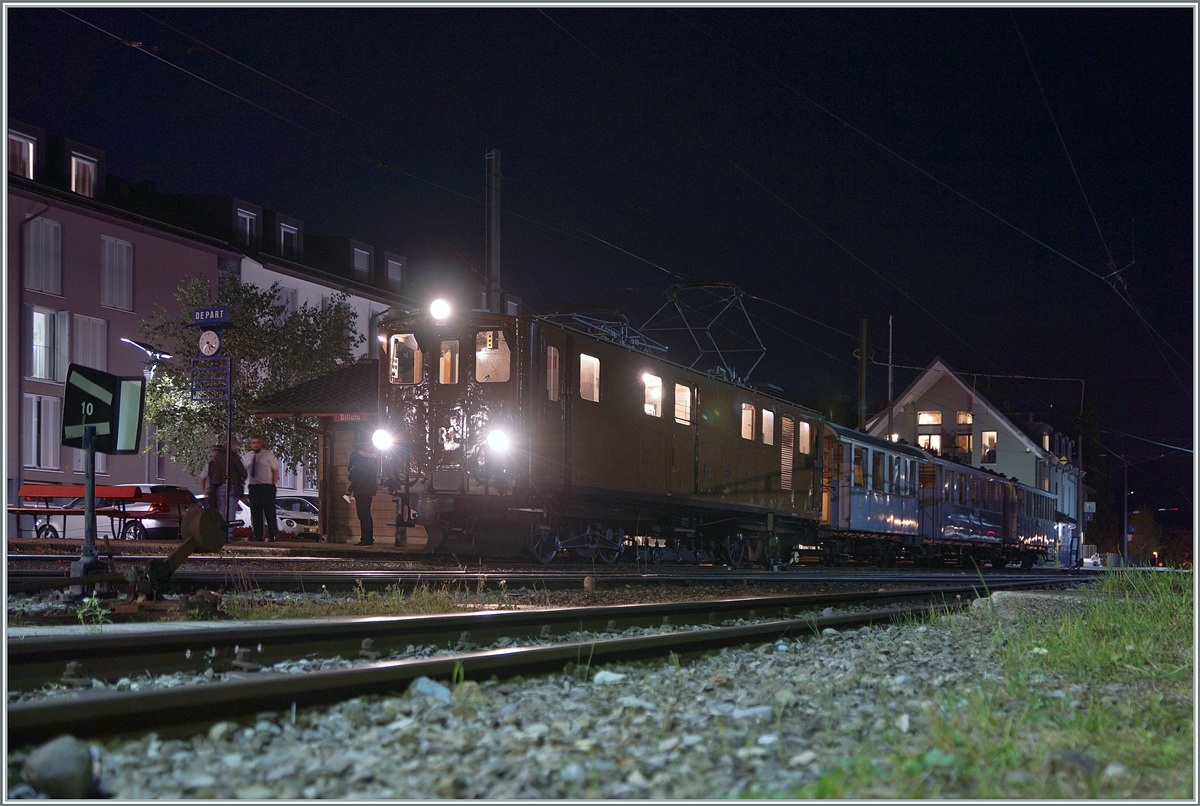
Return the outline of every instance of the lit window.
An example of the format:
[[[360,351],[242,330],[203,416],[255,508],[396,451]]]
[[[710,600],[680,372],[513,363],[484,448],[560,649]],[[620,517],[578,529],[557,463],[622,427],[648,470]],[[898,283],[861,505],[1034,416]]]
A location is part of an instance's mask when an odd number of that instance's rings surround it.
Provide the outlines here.
[[[973,424],[973,411],[957,411],[957,424],[963,425]]]
[[[660,377],[645,373],[642,377],[644,385],[644,412],[648,415],[655,417],[662,417],[662,381]]]
[[[765,409],[762,413],[762,440],[765,445],[774,445],[774,412],[770,410]]]
[[[600,402],[600,362],[598,358],[580,353],[580,373],[579,378],[581,399],[593,402]]]
[[[510,377],[511,352],[502,330],[477,331],[476,339],[475,380],[482,383],[496,383],[507,382]]]
[[[439,364],[439,384],[458,384],[459,350],[459,341],[455,339],[442,341],[440,345]]]
[[[811,453],[812,447],[811,424],[805,421],[798,422],[798,449],[799,453],[807,455]]]
[[[255,213],[241,209],[237,209],[237,232],[238,240],[245,245],[250,246],[254,244],[256,232],[256,223],[257,217]]]
[[[941,447],[941,435],[936,434],[930,435],[928,434],[918,435],[918,446],[926,450],[936,453],[940,453]]]
[[[24,399],[23,438],[23,463],[25,467],[49,469],[59,469],[61,426],[61,398],[25,394]]]
[[[133,247],[131,243],[106,236],[101,236],[102,244],[101,289],[101,305],[112,308],[129,311],[133,309]]]
[[[25,287],[30,290],[59,295],[61,294],[62,265],[61,258],[61,226],[59,222],[43,218],[35,218],[26,222],[25,239]]]
[[[420,380],[421,356],[421,351],[413,334],[395,334],[389,338],[389,379],[392,384],[415,384]]]
[[[560,354],[558,348],[553,346],[548,346],[546,360],[546,390],[549,401],[558,401],[560,397]]]
[[[362,275],[369,274],[371,262],[370,259],[370,253],[361,249],[353,248],[353,264],[355,272]]]
[[[957,434],[955,437],[955,446],[958,451],[965,454],[970,454],[972,450],[972,434]]]
[[[33,179],[34,157],[34,141],[10,131],[8,137],[8,171],[28,179]]]
[[[281,256],[286,258],[295,259],[298,255],[298,228],[284,224],[279,224],[279,247]]]
[[[1050,449],[1050,436],[1047,432],[1042,435],[1042,446],[1044,450],[1049,451]]]
[[[942,419],[942,415],[940,411],[918,411],[918,425],[941,425]]]
[[[996,463],[997,438],[997,431],[983,431],[981,434],[981,450],[982,454],[981,463]]]
[[[755,409],[753,405],[749,404],[742,404],[742,408],[741,435],[743,439],[753,440],[755,435],[754,427],[755,423]]]
[[[77,194],[91,198],[95,196],[96,174],[97,161],[73,154],[71,158],[71,190]]]
[[[861,447],[855,446],[853,454],[853,468],[852,483],[854,486],[861,487],[865,486],[865,475],[866,449]]]
[[[675,421],[680,424],[688,425],[692,424],[692,391],[691,387],[681,384],[675,383]]]

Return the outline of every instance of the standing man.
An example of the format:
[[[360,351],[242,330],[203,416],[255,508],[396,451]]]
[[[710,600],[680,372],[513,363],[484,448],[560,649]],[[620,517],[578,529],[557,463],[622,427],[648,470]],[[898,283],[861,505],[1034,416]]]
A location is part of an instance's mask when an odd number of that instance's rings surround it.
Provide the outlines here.
[[[212,458],[206,467],[201,479],[202,493],[207,493],[207,506],[221,513],[231,536],[233,527],[228,525],[234,518],[238,500],[242,495],[246,477],[246,473],[240,458],[231,459],[221,444],[215,444],[212,449]],[[227,486],[225,477],[227,466],[231,483]],[[232,444],[236,450],[237,443],[235,438]]]
[[[265,442],[260,433],[251,437],[251,452],[243,459],[248,483],[248,493],[253,533],[250,540],[260,542],[264,541],[263,530],[264,517],[266,522],[267,542],[274,542],[277,534],[276,501],[276,486],[279,475],[279,464],[273,452],[265,447]]]
[[[360,439],[355,444],[355,449],[350,455],[348,460],[349,492],[354,498],[357,515],[360,521],[361,531],[361,540],[355,545],[364,547],[373,545],[373,520],[371,514],[371,502],[378,486],[378,461],[374,454],[372,442]]]

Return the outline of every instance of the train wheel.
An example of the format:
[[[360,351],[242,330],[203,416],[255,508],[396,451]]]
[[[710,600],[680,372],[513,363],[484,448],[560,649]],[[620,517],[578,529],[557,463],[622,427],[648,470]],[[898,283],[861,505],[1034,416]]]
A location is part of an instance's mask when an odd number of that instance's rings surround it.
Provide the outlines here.
[[[58,539],[60,536],[56,528],[49,522],[38,524],[35,534],[36,538],[41,539]]]
[[[746,544],[744,538],[740,535],[730,535],[724,538],[722,545],[722,550],[725,561],[734,566],[741,564],[745,559],[746,555]]]
[[[605,531],[605,537],[608,542],[616,544],[612,546],[601,546],[595,551],[602,563],[610,565],[616,562],[621,556],[625,549],[625,534],[623,530],[618,528]]]
[[[576,548],[572,549],[573,554],[578,558],[584,560],[591,560],[595,558],[597,554],[597,549],[584,547],[585,548]]]
[[[559,552],[559,546],[557,536],[554,532],[544,532],[539,532],[532,537],[530,544],[530,552],[537,561],[543,564],[547,564],[554,560]]]
[[[131,540],[146,539],[147,535],[143,524],[137,520],[128,522],[121,532],[121,539],[126,540]]]

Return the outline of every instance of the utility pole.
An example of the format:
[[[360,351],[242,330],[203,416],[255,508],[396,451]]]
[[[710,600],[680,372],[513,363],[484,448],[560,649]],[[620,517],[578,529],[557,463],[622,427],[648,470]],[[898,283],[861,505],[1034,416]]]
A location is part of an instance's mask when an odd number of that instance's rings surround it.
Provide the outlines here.
[[[866,378],[867,356],[867,320],[862,318],[861,322],[859,378],[858,425],[858,430],[864,431],[866,420]]]
[[[893,350],[892,315],[889,315],[889,341],[888,364],[888,429],[886,437],[890,442],[893,438]]]

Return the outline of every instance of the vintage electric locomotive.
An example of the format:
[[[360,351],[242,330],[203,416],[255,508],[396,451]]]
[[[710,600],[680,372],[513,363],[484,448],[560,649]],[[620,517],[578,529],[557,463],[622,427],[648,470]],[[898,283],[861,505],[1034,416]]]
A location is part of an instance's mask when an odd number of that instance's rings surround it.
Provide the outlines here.
[[[814,541],[821,512],[821,449],[825,423],[822,415],[764,392],[679,365],[588,328],[543,317],[503,315],[484,311],[452,313],[447,306],[427,312],[387,316],[381,322],[380,416],[396,440],[394,470],[388,482],[396,494],[400,523],[422,525],[429,536],[427,550],[502,553],[525,550],[545,563],[564,551],[610,563],[626,552],[645,560],[726,561],[787,556],[792,545]]]

